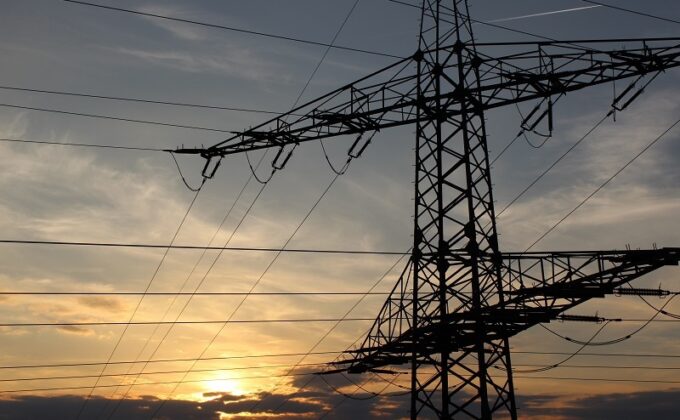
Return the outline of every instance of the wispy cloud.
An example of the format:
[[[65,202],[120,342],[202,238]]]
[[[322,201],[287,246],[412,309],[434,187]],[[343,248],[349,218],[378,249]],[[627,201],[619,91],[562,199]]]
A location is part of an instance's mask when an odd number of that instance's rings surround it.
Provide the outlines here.
[[[94,330],[77,326],[58,326],[57,330],[67,334],[70,334],[84,336],[92,336],[95,334]]]
[[[86,296],[78,298],[78,302],[84,306],[92,309],[105,311],[108,312],[119,313],[124,311],[127,309],[125,305],[124,306],[120,300],[114,298],[93,296]]]
[[[204,30],[200,29],[193,25],[185,23],[171,21],[148,16],[141,16],[144,20],[154,25],[167,31],[177,38],[192,41],[200,41],[205,40]],[[153,5],[145,5],[138,8],[140,12],[144,13],[176,17],[186,19],[190,19],[201,20],[201,18],[185,10],[174,7],[169,7],[165,5],[157,4]]]
[[[208,73],[234,77],[240,79],[261,82],[286,82],[290,77],[282,73],[276,64],[264,60],[248,49],[240,48],[227,48],[219,52],[191,52],[179,50],[151,50],[127,48],[116,48],[116,52],[122,55],[142,60],[152,65],[165,67],[179,71],[191,73]]]

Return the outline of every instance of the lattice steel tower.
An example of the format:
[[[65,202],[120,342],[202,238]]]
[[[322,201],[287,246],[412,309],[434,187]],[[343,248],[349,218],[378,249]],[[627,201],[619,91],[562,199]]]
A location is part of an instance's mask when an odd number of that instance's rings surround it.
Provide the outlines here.
[[[612,109],[624,109],[643,91],[638,86],[654,78],[658,73],[680,65],[678,38],[625,40],[638,47],[625,50],[612,49],[605,40],[475,43],[466,0],[423,0],[419,49],[411,56],[207,149],[180,149],[178,153],[200,153],[207,161],[203,176],[212,177],[220,159],[226,155],[268,148],[279,149],[272,166],[280,169],[301,142],[348,135],[357,136],[347,154],[357,158],[378,130],[410,124],[416,126],[414,239],[411,259],[362,345],[334,364],[337,369],[357,374],[390,365],[411,366],[411,417],[489,419],[493,417],[517,418],[508,338],[537,324],[557,318],[564,311],[590,299],[612,293],[616,287],[666,265],[678,265],[679,249],[529,253],[500,253],[498,242],[485,125],[485,111],[520,102],[535,101],[536,106],[523,122],[523,130],[532,131],[540,124],[552,125],[553,104],[570,91],[630,77],[633,82],[612,102]]]

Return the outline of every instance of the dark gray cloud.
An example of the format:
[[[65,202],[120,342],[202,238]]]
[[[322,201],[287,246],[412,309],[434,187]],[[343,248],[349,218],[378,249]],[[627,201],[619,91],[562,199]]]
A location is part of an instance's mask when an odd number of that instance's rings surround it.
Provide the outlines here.
[[[564,397],[553,395],[523,396],[519,398],[518,403],[521,408],[520,413],[524,416],[531,418],[539,418],[543,416],[553,416],[569,420],[632,419],[652,418],[656,420],[670,420],[677,419],[680,412],[680,390],[667,390],[630,393],[619,393],[587,396],[565,401]]]
[[[248,396],[240,396],[227,393],[204,393],[208,401],[200,402],[182,400],[170,400],[166,402],[158,418],[166,420],[193,419],[219,419],[221,414],[237,415],[231,418],[263,419],[275,417],[281,419],[301,419],[316,418],[322,413],[332,408],[327,418],[334,419],[347,419],[404,418],[408,416],[409,397],[385,395],[377,398],[365,400],[350,400],[338,395],[312,390],[292,395],[264,393]],[[567,420],[627,419],[652,418],[656,420],[675,420],[680,409],[680,390],[668,390],[630,393],[619,393],[569,398],[552,394],[519,397],[520,417],[529,419],[544,418],[558,418]],[[22,396],[0,401],[0,419],[37,420],[54,420],[74,416],[83,402],[83,396]],[[156,397],[146,396],[136,399],[123,401],[117,411],[116,417],[128,420],[147,419],[160,402]],[[113,408],[115,404],[104,398],[94,397],[89,401],[83,418],[92,418]],[[355,398],[367,398],[366,394],[356,393]]]

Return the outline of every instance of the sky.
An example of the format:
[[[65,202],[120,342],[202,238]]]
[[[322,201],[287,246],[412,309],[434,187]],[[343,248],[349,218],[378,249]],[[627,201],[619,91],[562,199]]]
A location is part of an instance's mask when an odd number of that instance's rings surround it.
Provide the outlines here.
[[[191,321],[323,319],[315,322],[181,324],[176,325],[0,327],[0,419],[47,419],[80,418],[148,418],[162,405],[157,418],[344,418],[400,418],[408,416],[407,379],[328,376],[325,382],[312,374],[365,334],[386,295],[273,295],[239,296],[105,295],[5,295],[0,295],[2,323],[127,322]],[[196,194],[188,189],[168,152],[78,147],[0,141],[0,240],[70,241],[155,244],[176,244],[271,248],[340,249],[405,252],[411,245],[414,140],[411,126],[380,132],[363,155],[323,194],[335,177],[316,141],[298,147],[289,163],[261,191],[243,154],[227,158],[187,211]],[[0,18],[0,138],[160,149],[210,145],[269,118],[271,114],[126,102],[12,90],[7,87],[74,92],[276,112],[290,110],[325,51],[323,47],[101,9],[57,0],[2,0]],[[239,251],[213,251],[0,244],[0,292],[143,292],[249,292],[303,292],[366,292],[379,280],[374,292],[389,292],[405,263],[395,255],[324,255]],[[517,374],[516,389],[522,419],[673,418],[680,408],[680,331],[670,317],[661,318],[617,345],[587,348],[564,367],[542,374]],[[499,218],[500,245],[503,251],[522,251],[676,121],[680,114],[678,69],[660,75],[629,108],[606,121]],[[599,250],[680,246],[680,126],[649,149],[534,248],[538,250]],[[96,0],[101,4],[325,43],[331,42],[355,0],[200,0]],[[557,39],[672,37],[680,35],[680,24],[601,7],[577,0],[472,0],[474,18]],[[556,106],[554,135],[538,148],[543,139],[532,135],[515,142],[492,167],[497,207],[501,208],[581,138],[609,109],[613,93],[611,85],[570,94]],[[335,43],[404,57],[417,48],[418,10],[384,0],[360,0]],[[307,101],[394,62],[395,58],[332,49],[301,97]],[[534,328],[511,339],[515,367],[557,363],[580,346]],[[651,319],[655,311],[638,298],[612,296],[582,305],[575,313],[639,320]],[[489,146],[492,160],[516,134],[521,120],[516,109],[509,108],[488,113]],[[609,0],[613,4],[680,21],[680,3],[661,1]],[[640,279],[635,285],[680,291],[678,267],[667,267]],[[196,156],[178,156],[178,166],[190,187],[200,184],[203,161]],[[587,340],[602,325],[553,322],[550,327],[562,335]],[[536,40],[528,36],[476,24],[478,41]],[[637,321],[609,324],[597,338],[604,340],[627,336],[643,324]],[[46,112],[28,108],[41,108],[205,128],[193,129]],[[339,167],[345,160],[348,138],[326,141],[329,160]],[[267,178],[270,156],[266,156],[257,176]],[[680,302],[671,302],[664,310],[680,314]],[[654,298],[648,302],[659,308],[668,301]],[[335,325],[329,320],[346,316],[352,319]]]

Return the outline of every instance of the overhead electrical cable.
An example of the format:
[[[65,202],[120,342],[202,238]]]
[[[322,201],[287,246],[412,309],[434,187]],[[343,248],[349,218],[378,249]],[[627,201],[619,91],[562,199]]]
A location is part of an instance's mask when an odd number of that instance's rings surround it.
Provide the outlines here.
[[[609,357],[642,358],[680,358],[680,354],[666,354],[644,353],[610,353],[612,352],[604,353],[590,353],[582,352],[577,356],[590,357],[604,357],[611,358]],[[519,350],[512,352],[517,354],[534,355],[569,355],[572,353],[564,352],[551,352],[529,351],[523,351]]]
[[[668,380],[658,380],[630,379],[608,378],[575,377],[565,377],[543,376],[512,376],[515,378],[525,379],[544,380],[554,380],[577,381],[585,381],[608,382],[637,383],[644,384],[642,383],[653,384],[680,384],[680,381]]]
[[[302,318],[300,319],[288,319],[234,320],[201,320],[179,321],[102,321],[80,322],[40,322],[18,323],[0,323],[0,327],[26,328],[27,327],[60,327],[83,326],[122,326],[145,325],[173,325],[171,324],[184,325],[217,324],[249,324],[272,323],[302,323],[323,322],[366,321],[373,321],[373,318],[347,318],[343,320],[340,318],[328,318],[312,319]]]
[[[132,365],[140,363],[167,364],[165,363],[184,363],[197,361],[202,362],[255,359],[262,358],[268,359],[271,358],[281,358],[301,356],[307,353],[273,353],[269,354],[253,354],[229,356],[203,358],[198,360],[194,358],[173,358],[146,360],[133,360],[113,361],[107,363],[113,365]],[[108,364],[104,361],[99,362],[67,362],[53,363],[25,365],[0,365],[0,370],[33,369],[68,368],[74,368],[98,366]],[[314,352],[313,355],[335,355],[344,352],[344,351],[334,351]]]
[[[238,112],[277,115],[283,114],[277,111],[228,106],[209,105],[183,102],[126,97],[94,94],[79,92],[44,89],[39,89],[22,87],[5,85],[0,85],[0,89],[5,90],[34,93],[64,96],[78,97],[94,99],[151,104],[193,108],[233,111]]]
[[[252,247],[228,246],[175,245],[122,243],[110,242],[92,242],[70,241],[28,240],[0,239],[0,244],[31,245],[40,245],[63,246],[86,247],[128,248],[165,249],[190,250],[198,250],[203,251],[208,250],[231,251],[273,252],[294,253],[299,253],[353,255],[380,255],[393,256],[404,255],[404,252],[392,251],[343,250],[295,248],[286,249],[282,248]]]
[[[66,362],[39,364],[7,365],[0,365],[0,370],[33,369],[66,368],[74,368],[98,366],[106,364],[105,360],[98,362]],[[632,353],[603,353],[581,352],[577,356],[582,357],[619,358],[648,359],[680,359],[680,354]],[[306,352],[296,353],[261,354],[234,356],[214,357],[198,359],[199,362],[203,362],[265,358],[297,357],[307,354]],[[530,356],[561,356],[570,355],[573,353],[567,352],[516,351],[515,353]],[[155,364],[176,363],[186,363],[198,360],[194,358],[170,358],[168,359],[157,359],[147,361]],[[145,360],[124,360],[122,361],[112,361],[108,363],[111,365],[127,365],[148,362]],[[339,351],[314,352],[310,355],[336,355],[345,353],[347,349]]]
[[[656,380],[605,378],[571,377],[535,376],[515,376],[516,378],[536,380],[550,380],[583,381],[616,382],[639,383],[670,384],[680,384],[680,381],[666,380]],[[36,388],[20,389],[0,390],[0,394],[37,392],[62,391],[82,390],[89,389],[89,386],[75,386],[73,387],[56,387]],[[193,380],[186,380],[182,383],[206,383],[238,380],[259,379],[267,379],[281,377],[281,375],[259,375],[257,376],[242,376]],[[177,383],[177,381],[163,381],[161,382],[147,382],[141,383],[138,385],[172,385]],[[96,389],[117,387],[118,383],[111,385],[97,385]],[[298,373],[291,376],[306,376],[315,375],[314,373]]]
[[[0,383],[5,382],[27,382],[31,381],[66,380],[89,379],[98,377],[98,375],[64,375],[62,376],[50,376],[28,377],[6,378],[0,378]],[[283,368],[290,366],[287,364],[276,364],[272,365],[259,365],[221,368],[203,369],[194,370],[194,373],[210,373],[228,371],[253,370]],[[184,373],[180,370],[163,370],[159,371],[126,373],[103,374],[102,377],[114,378],[119,377],[124,377],[140,375],[148,376],[155,375],[166,375]],[[309,363],[302,365],[306,367],[319,366],[324,363]]]
[[[209,23],[157,14],[128,9],[84,1],[70,0],[62,0],[70,3],[127,13],[166,20],[173,21],[236,32],[264,37],[289,41],[304,44],[316,46],[329,47],[336,49],[373,55],[400,59],[404,57],[391,54],[358,48],[336,45],[331,46],[327,43],[280,35],[222,25]]]
[[[557,368],[566,363],[575,357],[589,345],[608,325],[610,321],[607,321],[590,337],[588,341],[581,343],[581,346],[577,350],[560,361],[556,363],[545,366],[538,367],[530,369],[518,369],[512,368],[513,372],[522,373],[536,373],[543,372]],[[507,370],[501,366],[494,366],[500,370]],[[540,326],[544,327],[541,323]]]
[[[0,327],[10,328],[47,327],[110,326],[158,325],[173,325],[171,324],[184,325],[217,324],[251,324],[274,323],[312,323],[343,322],[374,321],[374,318],[301,318],[297,319],[264,319],[226,320],[199,320],[177,321],[99,321],[67,322],[16,322],[18,323],[6,322],[0,323]],[[680,320],[672,319],[651,319],[616,319],[620,322],[639,322],[648,323],[652,322],[661,323],[678,323]]]
[[[74,147],[81,147],[96,148],[138,151],[161,152],[167,153],[167,149],[154,148],[148,147],[128,146],[108,145],[89,143],[63,142],[40,140],[32,140],[11,138],[0,138],[0,142],[13,143],[35,144]]]
[[[52,387],[28,389],[20,389],[0,390],[0,394],[36,392],[61,391],[84,390],[91,388],[93,386],[74,386],[72,387]],[[278,377],[278,375],[259,375],[257,376],[242,376],[223,378],[215,378],[195,380],[185,380],[184,383],[205,383],[229,381],[235,380],[256,379],[269,379],[274,377]],[[177,383],[177,381],[163,381],[159,382],[147,382],[139,383],[138,386],[151,385],[172,385]],[[114,388],[119,386],[120,384],[103,385],[99,384],[94,387],[98,389]],[[305,373],[300,373],[292,376],[305,376],[311,374]]]
[[[111,116],[107,115],[78,112],[66,111],[58,109],[35,107],[23,106],[14,104],[0,103],[0,107],[42,112],[90,118],[110,120],[124,122],[160,126],[174,128],[178,128],[214,132],[233,134],[233,131],[222,129],[191,125],[186,125],[164,122],[137,119]]]
[[[55,292],[33,291],[0,291],[0,296],[133,296],[144,295],[148,297],[153,296],[242,296],[249,293],[244,292],[146,292],[93,292],[89,291],[77,292]],[[275,292],[254,292],[249,294],[253,296],[351,296],[378,295],[382,296],[391,294],[388,292],[353,292],[331,291],[301,291],[297,292],[293,291],[279,291]]]

